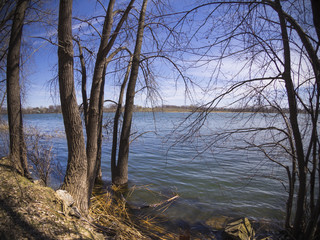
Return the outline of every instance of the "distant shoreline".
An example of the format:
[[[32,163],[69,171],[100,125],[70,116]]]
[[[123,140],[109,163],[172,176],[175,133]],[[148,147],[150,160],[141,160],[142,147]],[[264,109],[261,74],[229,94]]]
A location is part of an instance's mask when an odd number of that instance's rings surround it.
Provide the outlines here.
[[[225,113],[223,112],[230,113],[278,113],[273,109],[265,107],[258,107],[236,108],[221,108],[207,109],[203,107],[191,106],[170,106],[172,105],[167,106],[166,106],[153,107],[155,108],[148,107],[134,106],[134,112],[154,112],[177,113],[190,113],[197,112],[220,113]],[[23,114],[38,114],[57,113],[61,113],[61,106],[50,106],[46,107],[26,108],[22,110]],[[115,112],[117,108],[113,107],[105,107],[102,112]],[[7,114],[6,109],[1,109],[0,114]],[[288,109],[283,109],[283,112],[288,113]],[[304,110],[299,110],[299,113],[304,113]]]

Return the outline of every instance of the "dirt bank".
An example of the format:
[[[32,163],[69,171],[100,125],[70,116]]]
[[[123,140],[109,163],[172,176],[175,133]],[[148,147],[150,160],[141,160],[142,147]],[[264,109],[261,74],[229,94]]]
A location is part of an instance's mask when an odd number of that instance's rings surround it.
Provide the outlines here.
[[[100,228],[95,227],[87,221],[89,219],[80,219],[66,215],[62,212],[61,203],[53,189],[39,185],[19,175],[14,172],[8,159],[2,158],[0,161],[0,239],[4,240],[23,239],[117,239],[146,239],[137,230],[121,223],[116,220],[112,219],[112,228]],[[95,222],[92,217],[90,222]]]

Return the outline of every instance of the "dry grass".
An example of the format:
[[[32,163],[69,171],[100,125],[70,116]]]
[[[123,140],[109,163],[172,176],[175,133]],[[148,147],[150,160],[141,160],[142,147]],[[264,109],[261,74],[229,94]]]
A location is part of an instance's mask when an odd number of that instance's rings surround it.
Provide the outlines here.
[[[101,187],[96,188],[92,198],[89,216],[90,222],[70,217],[64,215],[61,208],[62,202],[57,198],[54,190],[50,188],[41,186],[30,181],[14,172],[8,159],[2,158],[0,161],[0,239],[108,239],[131,240],[140,239],[179,239],[179,235],[171,233],[164,227],[160,223],[156,215],[149,216],[144,214],[137,216],[130,215],[130,210],[126,201],[122,196],[122,189],[113,187],[112,192],[103,192]],[[167,208],[170,203],[163,202],[152,206],[160,214]]]
[[[120,203],[117,204],[112,202],[112,199],[110,193],[106,193],[104,194],[96,195],[91,199],[90,216],[93,218],[94,222],[110,233],[114,233],[115,239],[144,239],[141,233],[133,227],[128,216],[126,211],[125,206]]]
[[[112,187],[113,194],[107,192],[95,191],[91,201],[90,215],[93,216],[96,223],[108,229],[113,229],[117,234],[118,239],[157,239],[161,240],[170,239],[180,239],[177,234],[168,232],[166,228],[162,226],[156,216],[150,216],[146,215],[138,216],[130,214],[130,210],[126,201],[122,195],[123,189],[113,186]],[[170,203],[169,201],[168,204],[164,203],[159,205],[160,208],[156,210],[160,213],[166,209]]]

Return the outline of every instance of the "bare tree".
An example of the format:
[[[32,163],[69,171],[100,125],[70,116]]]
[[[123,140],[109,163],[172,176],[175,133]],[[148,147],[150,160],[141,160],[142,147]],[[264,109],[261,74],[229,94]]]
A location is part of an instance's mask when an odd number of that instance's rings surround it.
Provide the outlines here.
[[[118,137],[119,123],[121,112],[122,111],[124,94],[127,83],[131,69],[132,61],[132,54],[130,58],[130,59],[124,79],[120,90],[119,97],[113,123],[113,138],[112,143],[111,162],[111,166],[112,182],[116,182],[116,180],[112,178],[116,178],[118,174],[116,173],[118,172],[117,165],[117,157]]]
[[[87,144],[88,170],[89,191],[91,192],[98,172],[100,162],[99,157],[101,150],[102,112],[104,97],[104,78],[106,71],[107,62],[106,58],[111,50],[122,27],[132,7],[134,0],[131,0],[118,23],[114,31],[112,32],[114,14],[113,9],[115,1],[110,1],[108,7],[102,31],[100,44],[95,64],[92,83],[90,95],[90,102],[88,110]]]
[[[305,160],[303,145],[302,139],[297,117],[298,117],[297,102],[295,95],[295,91],[293,81],[291,75],[291,61],[289,41],[285,19],[282,13],[282,8],[279,1],[276,0],[275,4],[275,8],[278,14],[280,22],[281,32],[283,44],[284,62],[284,70],[282,74],[285,84],[289,106],[290,122],[291,127],[293,134],[299,171],[299,188],[298,193],[297,206],[295,214],[294,227],[294,235],[299,237],[301,230],[301,226],[303,225],[304,213],[305,209],[304,209],[306,198],[306,181],[307,167],[304,162]]]
[[[307,6],[298,1],[292,1],[288,4],[277,0],[273,1],[257,1],[209,2],[197,6],[186,12],[176,26],[184,24],[189,19],[197,21],[193,16],[205,8],[208,14],[202,16],[202,23],[193,28],[186,43],[185,52],[188,57],[192,56],[197,60],[189,68],[199,68],[210,65],[212,72],[206,86],[213,86],[216,79],[219,79],[215,97],[210,101],[202,105],[197,110],[201,113],[193,113],[197,116],[191,121],[189,117],[185,122],[189,121],[188,137],[182,136],[180,141],[184,141],[192,136],[196,137],[200,130],[207,120],[210,112],[216,107],[221,105],[261,109],[273,109],[282,120],[283,125],[279,127],[274,121],[264,128],[254,127],[231,130],[213,137],[207,148],[214,147],[220,141],[232,135],[247,134],[268,131],[273,142],[266,140],[262,142],[247,142],[248,146],[263,152],[267,159],[284,168],[288,178],[288,196],[285,226],[296,239],[313,239],[319,219],[319,195],[315,189],[319,187],[319,183],[315,181],[319,176],[319,149],[318,126],[320,81],[319,76],[320,67],[318,54],[319,40],[314,36],[319,33],[317,23],[319,19],[318,13],[314,12],[318,5],[312,1]],[[286,161],[274,158],[270,149],[276,149],[283,152],[286,157]],[[226,64],[230,64],[235,68],[231,72],[225,69]]]
[[[123,50],[124,48],[120,47],[110,53],[121,30],[123,25],[126,20],[135,0],[131,0],[126,6],[125,11],[113,11],[115,1],[110,1],[107,7],[101,34],[99,31],[91,22],[91,20],[82,19],[74,17],[75,20],[88,24],[94,31],[98,35],[100,43],[99,48],[95,57],[94,67],[89,98],[87,95],[88,66],[86,64],[83,51],[86,50],[93,58],[94,54],[94,51],[88,49],[82,42],[88,41],[84,35],[82,40],[80,34],[72,39],[78,44],[79,59],[81,78],[81,84],[84,115],[84,120],[87,137],[86,152],[88,168],[87,175],[88,187],[89,191],[88,198],[90,197],[96,178],[101,176],[100,170],[101,168],[102,128],[103,112],[105,79],[108,65],[112,59],[118,52]],[[115,15],[120,15],[119,21],[117,23],[114,30],[112,29]]]
[[[28,167],[27,162],[26,147],[23,130],[22,114],[21,103],[21,92],[19,79],[20,71],[20,51],[22,35],[22,31],[25,14],[29,1],[25,0],[22,0],[17,2],[16,9],[15,9],[11,31],[7,60],[7,99],[8,117],[9,123],[10,145],[10,157],[14,164],[17,171],[26,176],[29,177]]]
[[[84,46],[84,42],[89,40],[76,37],[74,39],[78,46],[79,50],[79,61],[81,77],[84,115],[87,137],[88,176],[90,184],[89,189],[92,190],[96,177],[100,175],[101,154],[102,140],[102,127],[104,96],[104,89],[106,74],[114,73],[119,71],[119,69],[108,70],[108,65],[112,62],[114,68],[113,58],[119,53],[124,52],[131,54],[129,50],[130,44],[134,38],[133,31],[133,27],[136,21],[132,23],[127,18],[135,0],[131,0],[126,6],[124,11],[121,10],[113,11],[114,2],[110,0],[104,19],[104,23],[102,27],[102,34],[92,23],[92,19],[96,18],[82,19],[74,17],[74,19],[83,23],[87,24],[92,31],[99,38],[100,44],[96,56],[89,97],[87,97],[87,73],[88,73],[86,64],[84,60],[83,50],[86,49],[91,55],[95,51],[89,50]],[[149,91],[155,91],[147,81],[151,77],[148,61],[158,56],[144,57],[144,64],[140,61],[139,65],[142,69],[146,86],[142,87],[141,91],[145,89]],[[127,59],[129,55],[124,55],[122,54],[115,60],[121,67],[120,71],[126,68],[123,63],[123,59]],[[112,170],[116,165],[115,150],[112,155]],[[120,16],[114,31],[112,27],[115,16]],[[152,33],[150,35],[154,38],[151,25],[156,23],[151,22],[148,26],[144,26]],[[115,119],[119,119],[120,112],[122,103],[120,103],[120,109],[117,113]],[[128,70],[125,78],[129,77],[130,69]],[[122,84],[122,95],[126,84]],[[132,14],[135,19],[139,17]],[[121,26],[127,24],[125,29]],[[120,39],[116,41],[118,34]],[[114,147],[118,144],[116,141]],[[162,21],[158,21],[160,25]],[[117,135],[113,138],[117,139]],[[78,30],[81,32],[82,28]],[[82,36],[80,33],[78,36]],[[156,45],[157,43],[152,43]],[[127,45],[128,47],[123,47]]]
[[[140,63],[140,59],[143,36],[145,24],[145,17],[147,5],[147,0],[144,0],[141,8],[138,28],[135,49],[133,54],[133,58],[132,63],[130,76],[127,89],[123,123],[122,127],[120,140],[118,161],[115,168],[116,172],[112,172],[112,180],[114,184],[119,185],[127,184],[128,180],[128,166],[129,146],[130,142],[129,142],[133,112],[136,82],[137,81]]]
[[[87,176],[88,166],[86,154],[86,148],[83,134],[82,123],[76,98],[74,82],[73,55],[72,29],[71,25],[72,15],[72,0],[61,0],[59,10],[58,39],[59,79],[59,83],[61,107],[63,116],[68,145],[68,162],[67,169],[62,188],[66,189],[74,198],[77,205],[83,213],[87,213],[88,209],[89,196]]]

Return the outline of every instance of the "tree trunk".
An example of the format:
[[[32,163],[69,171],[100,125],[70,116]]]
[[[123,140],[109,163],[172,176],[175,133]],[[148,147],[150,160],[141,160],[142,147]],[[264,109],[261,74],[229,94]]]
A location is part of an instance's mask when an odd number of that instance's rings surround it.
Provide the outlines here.
[[[81,77],[82,75],[81,83],[81,87],[83,106],[83,111],[85,126],[87,132],[88,120],[88,108],[87,89],[87,77],[85,61],[83,53],[83,49],[81,45],[80,40],[75,39],[78,45],[80,62],[81,66]]]
[[[23,23],[25,15],[26,10],[29,2],[28,0],[20,0],[17,4],[13,20],[9,45],[7,60],[7,97],[8,119],[9,124],[10,146],[10,158],[13,162],[16,170],[23,175],[29,177],[28,165],[27,163],[26,146],[24,137],[22,115],[21,105],[20,88],[19,78],[20,62],[20,51],[22,35]]]
[[[89,192],[91,193],[92,191],[99,166],[98,153],[102,150],[98,150],[99,146],[99,141],[101,141],[99,135],[100,131],[99,126],[101,107],[100,103],[100,99],[104,97],[103,90],[104,86],[103,81],[103,77],[105,65],[105,59],[110,51],[122,26],[130,11],[134,0],[131,0],[112,35],[111,34],[112,27],[113,23],[113,7],[116,0],[110,0],[103,28],[101,41],[97,55],[97,59],[95,65],[90,96],[90,103],[88,113],[87,145],[88,169]]]
[[[319,220],[320,212],[320,192],[318,192],[317,201],[317,202],[312,212],[311,213],[310,219],[306,228],[306,232],[305,236],[304,236],[306,240],[313,240],[314,238],[315,233],[320,230],[320,224]],[[317,167],[318,175],[318,185],[320,185],[320,177],[319,179],[320,173],[320,150],[318,147],[318,169]]]
[[[108,64],[106,60],[105,61],[104,68],[102,76],[102,80],[100,93],[99,98],[99,113],[98,130],[97,147],[98,145],[97,152],[97,171],[95,183],[96,182],[98,183],[102,181],[101,161],[102,149],[102,140],[103,142],[102,135],[102,130],[103,114],[104,96],[104,92],[105,78],[107,66]]]
[[[318,38],[318,47],[320,43],[320,1],[318,0],[311,0],[312,9],[313,15],[313,21],[314,25]]]
[[[118,102],[118,103],[114,118],[113,131],[112,154],[111,152],[111,168],[112,182],[115,183],[115,178],[119,175],[117,172],[117,162],[116,157],[117,153],[118,137],[118,128],[120,116],[122,108],[123,99],[125,88],[126,85],[128,80],[131,69],[132,62],[132,58],[133,56],[131,55],[128,67],[127,66],[127,71],[123,82],[121,86]]]
[[[105,63],[102,78],[102,85],[99,98],[99,114],[98,131],[97,147],[98,145],[97,154],[97,166],[96,183],[100,183],[102,180],[101,162],[102,152],[102,140],[103,142],[102,135],[102,131],[103,115],[104,95],[104,90],[105,80],[106,70],[108,65],[113,58],[119,51],[123,50],[123,48],[118,48],[111,54],[109,56],[106,60],[105,58]]]
[[[132,67],[127,89],[124,116],[121,134],[120,140],[118,161],[117,172],[116,170],[117,175],[113,177],[113,183],[117,185],[122,185],[127,184],[128,180],[128,166],[129,146],[129,142],[131,127],[133,111],[134,103],[135,92],[135,88],[139,70],[141,50],[143,38],[145,16],[147,4],[147,0],[144,0],[142,6],[140,14],[139,21],[135,50],[133,56]]]
[[[67,169],[62,188],[68,191],[73,197],[77,205],[83,213],[87,214],[89,198],[87,180],[87,161],[85,148],[85,144],[80,114],[77,103],[74,84],[73,53],[72,30],[71,24],[72,14],[72,0],[60,0],[59,16],[58,35],[59,45],[58,49],[59,71],[59,85],[61,106],[67,139],[68,147],[68,162]]]
[[[303,146],[297,116],[298,115],[296,99],[293,83],[291,76],[291,66],[290,51],[289,40],[286,27],[285,18],[284,18],[279,0],[276,1],[277,7],[277,12],[279,17],[281,29],[282,39],[284,51],[284,69],[283,76],[287,93],[289,109],[290,121],[294,137],[298,166],[299,178],[299,182],[295,215],[294,223],[293,228],[293,233],[295,237],[299,238],[303,232],[305,221],[305,212],[306,190],[306,173],[307,169],[305,163]]]
[[[110,0],[109,3],[104,23],[100,45],[97,55],[94,71],[90,96],[90,102],[88,114],[87,142],[88,171],[89,191],[92,192],[92,191],[97,173],[98,165],[97,163],[98,151],[99,121],[99,101],[101,94],[102,82],[103,73],[104,69],[106,55],[105,50],[107,44],[110,36],[113,23],[113,9],[115,0]]]
[[[316,79],[317,87],[316,98],[317,96],[316,107],[313,117],[313,134],[316,135],[314,140],[313,151],[313,165],[310,182],[311,187],[311,191],[310,198],[311,200],[310,205],[314,208],[311,208],[311,214],[305,233],[306,231],[305,239],[310,240],[314,239],[315,232],[320,230],[320,225],[319,221],[320,213],[320,192],[318,192],[317,197],[317,201],[318,202],[314,203],[314,189],[315,185],[316,173],[318,173],[318,186],[320,182],[320,151],[318,144],[319,137],[317,132],[318,126],[317,126],[319,114],[319,108],[320,86],[320,79],[319,58],[316,63],[317,64],[313,64]],[[318,37],[318,43],[316,49],[320,47],[320,2],[316,0],[311,0],[314,27]],[[318,158],[318,161],[315,160]]]
[[[305,160],[302,161],[302,156],[298,157],[299,186],[297,198],[296,214],[294,222],[293,232],[295,237],[302,239],[312,238],[312,234],[314,233],[320,213],[318,203],[315,207],[313,212],[308,220],[309,220],[308,224],[309,225],[305,226],[306,222],[305,215],[306,196],[307,192],[306,186],[307,176],[306,178],[308,159],[308,152]],[[280,15],[288,21],[295,30],[299,36],[301,41],[307,52],[311,62],[315,76],[316,92],[316,102],[315,111],[311,113],[313,122],[313,128],[311,144],[309,149],[312,149],[312,141],[318,141],[317,132],[317,123],[319,108],[320,77],[320,62],[315,50],[312,45],[307,35],[294,19],[290,16],[282,11],[281,6],[278,11],[280,17]],[[319,27],[320,15],[318,10],[320,9],[318,1],[311,0],[313,15],[313,19],[315,30],[318,36],[318,41],[320,36]],[[281,26],[285,26],[285,23],[281,23]],[[297,154],[302,151],[297,150]],[[291,109],[290,111],[290,119],[291,117]],[[297,136],[295,134],[295,141]],[[288,40],[286,40],[287,44],[288,45]],[[281,3],[276,3],[279,5]],[[298,137],[298,141],[300,141]]]

